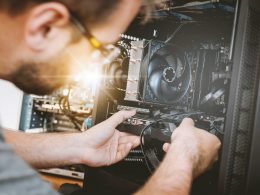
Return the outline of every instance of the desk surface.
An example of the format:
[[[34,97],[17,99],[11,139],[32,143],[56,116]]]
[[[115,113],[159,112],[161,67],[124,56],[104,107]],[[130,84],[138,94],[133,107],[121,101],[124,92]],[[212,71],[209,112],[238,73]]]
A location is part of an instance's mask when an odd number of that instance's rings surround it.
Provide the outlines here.
[[[64,177],[58,176],[47,174],[41,173],[41,177],[44,178],[42,179],[51,183],[54,189],[58,190],[61,185],[65,183],[76,184],[80,185],[82,188],[83,184],[83,181],[75,179],[72,179]]]

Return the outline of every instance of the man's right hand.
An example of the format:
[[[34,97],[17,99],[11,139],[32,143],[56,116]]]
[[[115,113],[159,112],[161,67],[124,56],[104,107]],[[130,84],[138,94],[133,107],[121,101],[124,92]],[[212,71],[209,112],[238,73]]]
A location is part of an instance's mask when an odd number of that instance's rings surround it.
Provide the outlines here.
[[[176,149],[183,152],[183,153],[189,160],[192,165],[193,169],[193,176],[194,178],[198,176],[211,167],[216,160],[217,162],[218,156],[218,151],[221,145],[220,140],[214,135],[204,130],[196,128],[192,119],[187,118],[182,121],[180,126],[174,131],[171,137],[171,144],[164,144],[163,149],[171,156],[170,152],[175,151],[176,153]]]
[[[192,119],[186,118],[181,124],[173,133],[171,137],[171,144],[164,144],[163,148],[167,153],[164,159],[156,171],[143,188],[142,188],[134,195],[168,195],[172,194],[177,195],[188,195],[190,192],[192,181],[195,178],[211,167],[211,166],[218,158],[218,151],[221,144],[218,138],[204,130],[199,129],[195,127]]]

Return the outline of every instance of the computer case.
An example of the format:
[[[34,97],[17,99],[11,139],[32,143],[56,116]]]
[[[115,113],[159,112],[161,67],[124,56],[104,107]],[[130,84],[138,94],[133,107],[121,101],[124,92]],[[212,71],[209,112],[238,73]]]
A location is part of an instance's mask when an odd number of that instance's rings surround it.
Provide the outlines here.
[[[256,0],[238,0],[233,4],[235,9],[232,21],[232,30],[229,41],[230,43],[228,60],[227,64],[232,63],[232,71],[229,80],[230,87],[226,92],[228,95],[226,110],[221,113],[225,113],[225,119],[223,123],[223,129],[224,135],[220,137],[222,144],[220,152],[220,160],[215,166],[212,171],[206,173],[195,181],[192,190],[191,194],[205,194],[231,195],[260,194],[260,157],[258,153],[260,149],[260,119],[260,90],[259,86],[260,66],[260,2]],[[134,178],[119,177],[127,173],[126,170],[133,171],[137,163],[127,163],[123,164],[117,164],[109,167],[97,168],[86,168],[84,186],[84,192],[91,194],[131,194],[137,190],[149,177],[149,171],[143,173],[143,182],[133,182]],[[117,93],[110,101],[111,90],[104,89],[97,94],[93,118],[96,124],[111,116],[105,111],[111,110],[112,104],[116,104],[118,99],[124,99],[120,103],[124,102],[127,106],[136,108],[140,105],[138,97],[131,96],[132,99],[136,98],[136,102],[126,101],[125,94]],[[142,109],[162,107],[164,105],[158,104],[158,98],[154,102],[152,97],[145,105],[142,105]],[[140,32],[145,29],[139,29],[139,37],[134,33],[129,36],[124,36],[136,41],[141,41],[144,35]],[[189,99],[195,95],[190,93],[186,97],[185,101],[179,102],[185,109],[189,111],[190,107],[186,105]],[[144,90],[145,85],[141,84],[147,81],[139,81],[139,90],[141,90],[143,97],[151,92]],[[157,39],[156,29],[153,34],[148,36],[151,39]],[[140,166],[138,170],[145,170],[145,165],[138,162]],[[148,49],[142,52],[147,53],[154,48],[149,45]],[[152,43],[141,42],[146,46]],[[178,108],[178,103],[174,102],[176,108]],[[228,4],[232,1],[222,1]],[[128,32],[133,32],[133,26]],[[190,106],[194,109],[194,105]],[[144,57],[143,62],[146,62]],[[208,54],[207,50],[205,56]]]

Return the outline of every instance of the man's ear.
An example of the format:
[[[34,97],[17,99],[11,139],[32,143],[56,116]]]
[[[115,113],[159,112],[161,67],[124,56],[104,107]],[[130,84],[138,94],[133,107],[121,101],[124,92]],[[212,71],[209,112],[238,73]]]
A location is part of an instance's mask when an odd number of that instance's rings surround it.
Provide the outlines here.
[[[53,2],[55,3],[46,3],[35,6],[29,14],[28,17],[25,28],[25,40],[27,44],[31,49],[36,51],[40,51],[46,48],[46,47],[55,36],[59,36],[58,33],[57,29],[61,29],[66,27],[69,23],[70,19],[70,14],[68,10],[63,4],[57,3]]]

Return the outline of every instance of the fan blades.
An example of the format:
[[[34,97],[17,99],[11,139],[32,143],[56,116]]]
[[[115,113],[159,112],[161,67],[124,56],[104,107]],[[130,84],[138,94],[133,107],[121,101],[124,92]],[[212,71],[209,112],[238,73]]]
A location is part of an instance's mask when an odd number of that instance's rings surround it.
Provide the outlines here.
[[[187,93],[189,89],[189,85],[191,81],[191,68],[187,60],[184,52],[176,47],[169,45],[167,45],[157,50],[155,53],[154,53],[148,66],[147,75],[148,73],[148,80],[150,88],[153,93],[159,101],[166,103],[174,103],[180,101]]]
[[[184,94],[182,89],[178,89],[178,87],[177,86],[173,86],[169,85],[166,81],[162,80],[164,81],[161,81],[161,96],[162,96],[164,101],[169,102],[174,102],[179,101],[179,100],[182,96],[182,94]]]
[[[148,69],[148,75],[151,75],[152,72],[157,69],[162,69],[168,65],[166,64],[168,64],[166,60],[160,56],[155,54],[149,64]]]
[[[159,69],[154,71],[153,71],[150,76],[149,79],[149,84],[152,90],[152,91],[156,97],[160,98],[161,94],[161,84],[163,71]]]
[[[181,75],[180,76],[176,78],[173,84],[175,85],[173,86],[179,86],[181,84],[184,88],[189,87],[186,85],[189,85],[191,77],[190,67],[186,64],[182,65],[184,66],[178,65],[182,63],[181,62],[179,58],[177,60],[178,62],[177,75]],[[178,68],[181,67],[182,69]],[[185,61],[184,63],[186,63]]]
[[[178,63],[178,59],[175,55],[174,53],[174,55],[171,53],[166,54],[168,55],[164,55],[164,58],[167,63],[169,67],[171,67],[175,69],[177,69],[179,64]]]

